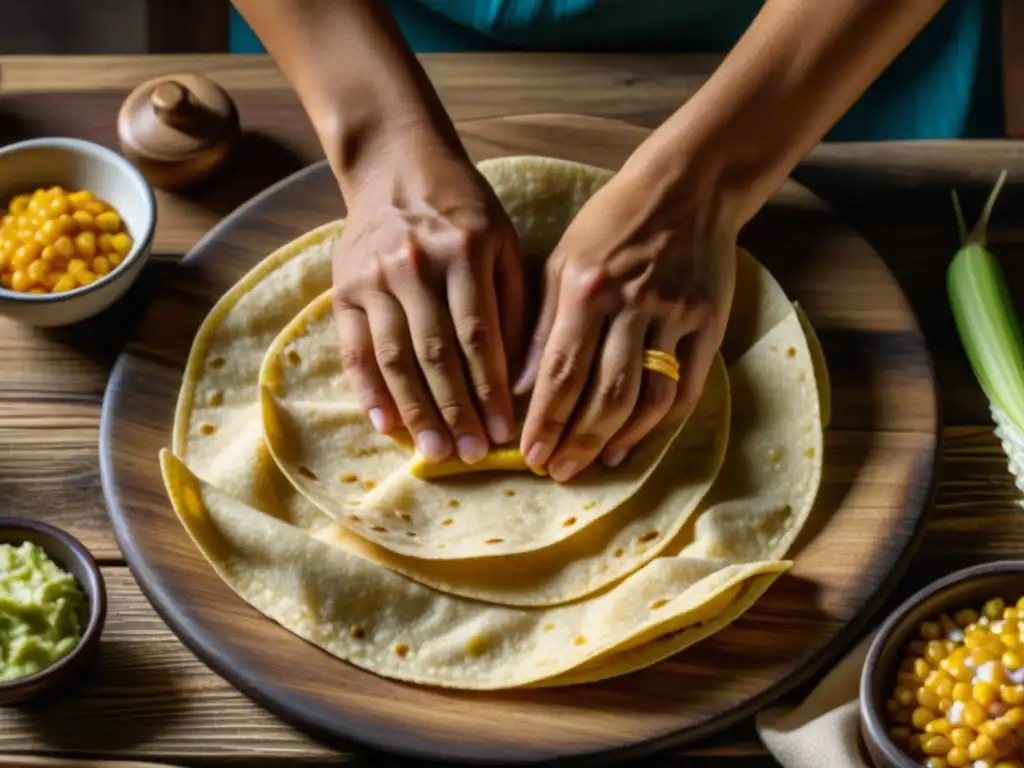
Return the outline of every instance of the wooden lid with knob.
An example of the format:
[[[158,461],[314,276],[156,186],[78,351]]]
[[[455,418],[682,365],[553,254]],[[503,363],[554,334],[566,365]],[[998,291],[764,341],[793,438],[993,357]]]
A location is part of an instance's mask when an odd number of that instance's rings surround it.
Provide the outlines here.
[[[236,106],[223,88],[200,74],[182,73],[155,78],[141,84],[127,97],[118,115],[118,135],[122,152],[136,165],[155,187],[171,190],[192,186],[208,178],[224,165],[236,145],[240,134],[240,123]]]

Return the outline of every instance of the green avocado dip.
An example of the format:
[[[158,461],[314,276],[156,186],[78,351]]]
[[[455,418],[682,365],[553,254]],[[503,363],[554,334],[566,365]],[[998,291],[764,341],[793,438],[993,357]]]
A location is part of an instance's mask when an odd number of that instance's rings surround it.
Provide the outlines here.
[[[85,598],[75,578],[56,565],[40,547],[28,541],[18,546],[7,544],[0,545],[0,663],[0,683],[35,674],[52,665],[72,651],[79,642],[86,612]]]

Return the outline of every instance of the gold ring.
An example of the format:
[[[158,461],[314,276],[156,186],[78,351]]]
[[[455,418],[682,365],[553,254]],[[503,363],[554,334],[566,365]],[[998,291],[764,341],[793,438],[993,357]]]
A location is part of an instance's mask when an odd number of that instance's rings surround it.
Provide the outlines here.
[[[643,368],[662,374],[667,376],[675,381],[679,381],[680,364],[675,356],[665,352],[657,350],[644,350]]]

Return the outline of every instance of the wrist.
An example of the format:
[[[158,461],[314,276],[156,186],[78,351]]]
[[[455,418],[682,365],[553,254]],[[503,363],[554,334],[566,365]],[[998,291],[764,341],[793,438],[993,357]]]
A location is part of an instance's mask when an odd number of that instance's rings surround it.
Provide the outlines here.
[[[338,182],[343,198],[351,200],[385,168],[391,173],[408,164],[428,146],[436,152],[464,153],[454,129],[446,116],[438,116],[425,109],[411,109],[395,110],[366,108],[359,112],[347,109],[333,111],[317,121],[316,129],[326,152],[327,159]]]

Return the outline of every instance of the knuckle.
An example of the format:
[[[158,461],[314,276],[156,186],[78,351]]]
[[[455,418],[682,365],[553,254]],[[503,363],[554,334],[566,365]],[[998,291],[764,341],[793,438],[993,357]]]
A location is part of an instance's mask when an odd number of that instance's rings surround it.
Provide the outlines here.
[[[400,344],[389,340],[380,340],[377,345],[375,351],[376,360],[382,371],[392,374],[399,374],[404,370],[406,357]]]
[[[555,349],[549,353],[544,377],[549,381],[551,387],[557,392],[573,389],[580,381],[581,375],[573,355],[563,350]]]
[[[461,345],[467,353],[475,355],[487,352],[491,347],[492,341],[490,327],[481,317],[467,317],[459,321],[457,330]]]
[[[642,405],[643,409],[654,414],[662,414],[668,411],[675,399],[676,393],[676,387],[660,382],[646,388],[643,396]]]
[[[417,432],[422,430],[434,428],[436,420],[433,412],[429,405],[423,402],[416,400],[396,404],[403,422],[412,430]]]
[[[467,404],[453,401],[443,402],[438,404],[438,409],[445,423],[453,427],[458,427],[470,423],[472,413]]]
[[[345,345],[340,348],[340,357],[343,370],[360,370],[366,368],[368,363],[368,356],[365,350],[357,346],[349,345]]]
[[[498,388],[488,381],[483,380],[474,383],[474,391],[479,402],[484,403],[492,403],[498,398],[499,392]]]
[[[538,420],[535,426],[535,432],[541,438],[546,438],[557,437],[563,433],[565,426],[565,422],[557,418],[545,417]]]
[[[605,411],[625,409],[632,394],[631,378],[627,372],[621,370],[616,372],[609,378],[601,382],[598,387],[596,399],[600,408]]]
[[[442,367],[448,358],[450,351],[449,341],[441,335],[437,334],[430,334],[422,338],[418,346],[418,354],[424,366],[435,368]]]
[[[606,436],[589,430],[573,434],[568,442],[569,442],[574,449],[582,453],[589,454],[596,454],[603,448],[607,440]]]
[[[406,274],[416,271],[418,258],[418,248],[412,240],[407,239],[400,245],[389,253],[383,260],[383,271],[389,274]]]

